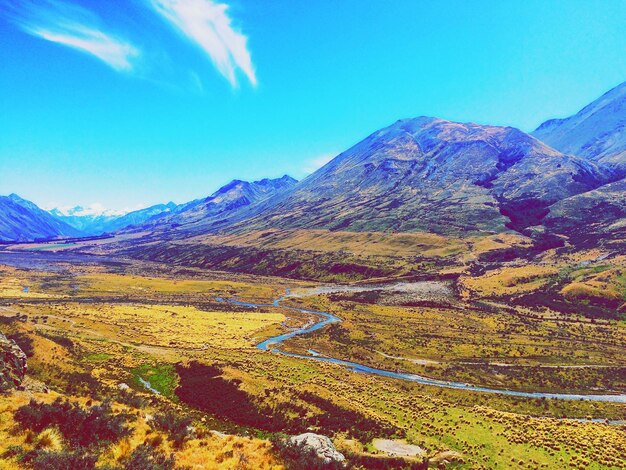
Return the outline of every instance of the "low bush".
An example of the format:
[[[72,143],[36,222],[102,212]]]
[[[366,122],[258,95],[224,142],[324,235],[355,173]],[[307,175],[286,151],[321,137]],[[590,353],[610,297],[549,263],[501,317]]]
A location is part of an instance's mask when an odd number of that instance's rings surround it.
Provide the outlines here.
[[[169,457],[150,446],[144,444],[144,445],[139,446],[134,450],[124,467],[124,470],[173,470],[175,467],[175,460],[172,454]]]
[[[52,452],[40,450],[35,450],[25,454],[21,461],[25,464],[35,469],[56,470],[90,470],[95,469],[98,456],[80,451],[71,452],[65,451]]]
[[[154,428],[168,433],[168,434],[176,446],[181,446],[189,434],[189,428],[192,422],[190,418],[181,416],[174,412],[169,410],[161,413],[156,413],[151,423]]]
[[[110,405],[106,403],[84,410],[78,405],[59,399],[51,404],[39,403],[33,400],[28,404],[21,407],[14,413],[14,419],[22,428],[40,432],[49,427],[57,427],[70,444],[74,446],[86,447],[96,444],[103,444],[115,442],[131,433],[125,423],[131,416],[126,414],[113,414]]]

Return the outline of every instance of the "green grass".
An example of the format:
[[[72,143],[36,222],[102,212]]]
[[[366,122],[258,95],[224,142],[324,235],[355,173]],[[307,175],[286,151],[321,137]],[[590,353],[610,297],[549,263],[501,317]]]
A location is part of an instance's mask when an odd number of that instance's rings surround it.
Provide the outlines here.
[[[173,365],[169,364],[144,364],[131,370],[134,383],[139,387],[144,388],[143,384],[138,380],[141,378],[149,382],[152,388],[156,390],[164,396],[171,399],[176,400],[176,396],[174,392],[178,385],[179,378]]]
[[[50,250],[58,248],[69,247],[76,246],[76,243],[58,243],[60,244],[55,244],[47,245],[39,247],[29,248],[28,251],[41,251]]]

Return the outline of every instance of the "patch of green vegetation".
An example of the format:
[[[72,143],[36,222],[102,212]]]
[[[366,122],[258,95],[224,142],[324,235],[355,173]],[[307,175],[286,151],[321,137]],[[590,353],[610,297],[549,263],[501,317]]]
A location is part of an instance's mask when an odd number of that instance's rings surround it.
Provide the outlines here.
[[[140,378],[150,383],[151,388],[157,391],[164,396],[175,401],[178,400],[174,392],[178,385],[179,377],[174,366],[170,364],[144,364],[131,370],[134,382],[138,387],[145,388],[145,386],[141,383]]]
[[[29,248],[28,251],[40,251],[51,250],[59,248],[70,247],[76,246],[76,243],[62,243],[58,244],[54,244],[41,246],[39,247]]]

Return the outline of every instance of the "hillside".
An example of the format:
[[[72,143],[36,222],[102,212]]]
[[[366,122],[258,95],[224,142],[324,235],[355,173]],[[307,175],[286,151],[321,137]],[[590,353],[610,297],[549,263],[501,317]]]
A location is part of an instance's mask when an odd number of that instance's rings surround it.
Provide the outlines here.
[[[41,209],[33,203],[22,198],[15,194],[7,196],[0,196],[0,241],[26,241],[38,239],[48,239],[62,237],[74,237],[84,235],[81,231],[72,227],[64,222],[57,219],[47,212]]]
[[[224,219],[242,211],[252,205],[287,191],[298,182],[287,174],[282,177],[275,179],[263,179],[258,181],[250,182],[239,180],[234,180],[219,189],[208,197],[196,200],[177,206],[170,215],[160,218],[147,221],[137,228],[141,230],[148,228],[157,229],[167,229],[180,226],[182,230],[200,232],[206,230],[208,224],[212,222],[219,225]]]
[[[563,154],[517,129],[464,123],[456,123],[430,117],[421,117],[399,121],[375,133],[338,156],[322,168],[286,192],[267,201],[256,208],[256,214],[235,226],[239,230],[274,228],[296,228],[365,231],[426,231],[445,234],[457,234],[508,230],[524,231],[529,227],[540,224],[550,205],[568,197],[594,189],[611,180],[613,173],[602,165],[582,158]]]
[[[626,176],[626,82],[607,92],[574,115],[563,119],[554,119],[544,122],[533,132],[534,136],[556,149],[564,153],[576,155],[609,165],[621,174]]]

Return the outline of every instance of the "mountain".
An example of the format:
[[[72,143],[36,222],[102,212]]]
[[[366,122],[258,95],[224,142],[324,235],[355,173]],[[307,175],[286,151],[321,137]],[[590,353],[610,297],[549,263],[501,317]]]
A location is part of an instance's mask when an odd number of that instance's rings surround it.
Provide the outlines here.
[[[587,158],[596,162],[600,162],[613,168],[623,176],[626,176],[626,82],[609,91],[571,117],[560,119],[552,119],[541,124],[532,134],[540,140],[562,152]]]
[[[613,173],[602,165],[581,157],[566,155],[515,128],[452,122],[429,117],[402,120],[372,134],[287,191],[256,205],[242,218],[241,213],[227,223],[237,230],[276,228],[296,228],[365,231],[430,231],[440,233],[461,233],[512,229],[520,231],[539,224],[549,211],[549,206],[565,198],[594,189],[611,180]],[[220,226],[214,223],[211,230],[217,230]]]
[[[50,211],[52,215],[75,228],[89,235],[98,235],[113,232],[130,226],[135,225],[164,216],[174,211],[177,207],[175,203],[171,202],[167,204],[159,204],[146,208],[127,213],[117,213],[110,211],[96,211],[77,206],[71,209],[64,211],[55,208]]]
[[[100,227],[117,218],[121,215],[110,211],[93,210],[92,208],[85,208],[81,206],[76,206],[72,208],[64,210],[57,208],[48,211],[58,219],[79,230],[89,235],[99,235],[106,230],[99,230]]]
[[[219,225],[224,220],[255,204],[287,191],[295,185],[298,181],[287,175],[276,179],[263,179],[258,181],[250,182],[239,180],[234,180],[219,189],[207,198],[195,200],[177,207],[172,214],[157,220],[150,220],[138,227],[139,231],[148,227],[158,228],[176,226],[182,226],[184,230],[199,232],[205,231],[210,223]]]
[[[567,235],[571,242],[577,245],[595,246],[600,242],[608,245],[611,241],[616,240],[626,241],[626,178],[612,183],[604,185],[597,189],[567,198],[556,203],[550,208],[550,212],[544,221],[546,228],[552,232]]]
[[[31,241],[37,239],[50,239],[62,237],[76,237],[84,235],[81,231],[57,219],[47,212],[41,209],[33,203],[22,198],[15,194],[7,196],[0,196],[0,240],[5,241]]]
[[[564,119],[555,119],[547,121],[537,128],[533,135],[560,151],[580,156],[608,167],[615,171],[616,179],[626,177],[626,82],[609,91],[574,115]],[[591,191],[562,200],[552,206],[551,211],[545,221],[546,227],[551,231],[568,235],[571,241],[589,244],[623,238],[626,231],[626,179],[621,179]]]

